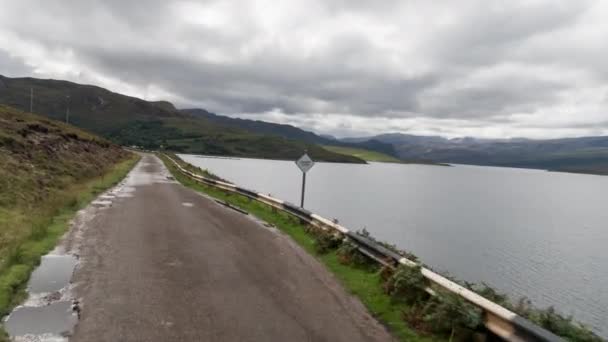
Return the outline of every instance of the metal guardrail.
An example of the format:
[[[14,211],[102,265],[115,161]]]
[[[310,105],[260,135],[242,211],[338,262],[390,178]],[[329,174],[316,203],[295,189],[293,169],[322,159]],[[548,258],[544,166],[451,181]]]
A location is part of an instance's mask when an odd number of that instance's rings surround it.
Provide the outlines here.
[[[226,182],[208,178],[201,176],[187,170],[171,157],[164,155],[184,174],[198,181],[227,191],[236,193],[261,202],[295,216],[314,226],[324,229],[329,229],[343,235],[356,245],[361,252],[382,264],[394,266],[399,264],[412,267],[418,264],[390,250],[367,238],[349,230],[338,224],[291,203]],[[534,324],[528,320],[505,308],[452,281],[422,266],[421,273],[432,284],[459,296],[483,311],[483,322],[487,329],[502,339],[515,342],[526,341],[565,341],[562,338]]]

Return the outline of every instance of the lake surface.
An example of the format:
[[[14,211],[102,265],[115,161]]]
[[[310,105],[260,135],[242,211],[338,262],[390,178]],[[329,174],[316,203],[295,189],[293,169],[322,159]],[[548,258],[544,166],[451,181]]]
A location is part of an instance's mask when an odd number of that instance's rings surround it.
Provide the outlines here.
[[[608,338],[608,177],[507,168],[464,166],[452,167],[374,163],[368,165],[317,163],[307,175],[306,208],[327,218],[337,218],[341,224],[352,230],[366,228],[374,237],[394,244],[419,256],[422,261],[437,270],[467,281],[484,282],[516,298],[527,296],[538,307],[554,306],[561,312],[585,323],[603,336]],[[236,184],[298,204],[300,200],[301,173],[293,162],[250,159],[223,159],[180,155],[187,162],[204,168]]]

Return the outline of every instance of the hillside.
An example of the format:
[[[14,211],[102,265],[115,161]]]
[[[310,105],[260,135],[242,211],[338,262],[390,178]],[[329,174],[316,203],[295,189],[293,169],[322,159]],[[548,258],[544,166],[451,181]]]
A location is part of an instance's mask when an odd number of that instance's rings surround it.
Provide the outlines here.
[[[544,140],[519,139],[486,139],[464,138],[449,139],[437,136],[419,136],[395,133],[380,135],[367,138],[351,138],[346,141],[361,141],[366,139],[377,140],[393,145],[400,158],[405,159],[409,158],[430,160],[436,162],[462,164],[516,167],[542,169],[557,171],[599,174],[608,174],[608,137],[588,137]]]
[[[338,153],[356,156],[367,161],[377,162],[400,163],[403,161],[389,155],[374,151],[368,150],[349,147],[324,145],[324,148],[331,151]]]
[[[103,136],[118,144],[136,145],[151,149],[164,148],[179,152],[205,154],[218,154],[249,157],[296,160],[306,149],[314,159],[321,161],[363,163],[361,159],[328,151],[311,142],[300,142],[278,136],[253,133],[245,129],[223,125],[179,111],[171,103],[164,101],[150,102],[116,93],[96,86],[85,85],[64,81],[29,78],[9,78],[0,76],[0,102],[23,110],[29,110],[31,88],[34,93],[33,112],[55,119],[64,121],[69,105],[69,123]]]
[[[278,136],[292,140],[296,140],[311,143],[328,146],[339,146],[343,147],[368,150],[395,157],[396,152],[391,144],[381,142],[377,140],[365,140],[358,142],[347,142],[338,140],[332,137],[319,135],[288,124],[281,124],[249,119],[235,118],[215,114],[202,109],[183,109],[182,112],[228,127],[239,128],[258,134]]]
[[[33,112],[60,121],[65,121],[68,105],[70,110],[69,123],[96,133],[104,135],[114,132],[117,128],[137,120],[148,120],[153,118],[181,117],[185,115],[169,106],[156,102],[149,102],[136,98],[119,94],[96,86],[79,84],[60,80],[47,80],[32,78],[8,78],[0,75],[0,103],[20,109],[30,111],[30,96],[32,88],[34,93]]]
[[[199,118],[203,118],[212,122],[226,126],[245,129],[252,132],[263,134],[273,135],[316,144],[325,144],[330,141],[311,132],[303,130],[291,125],[271,123],[258,120],[252,120],[237,118],[233,118],[215,114],[203,109],[183,109],[182,112],[187,113]]]
[[[74,183],[100,175],[110,166],[128,157],[129,153],[122,149],[90,134],[55,121],[19,111],[4,105],[0,106],[0,246],[6,246],[23,237],[22,232],[14,227],[3,226],[8,217],[19,214],[13,211],[14,208],[29,208],[44,209],[41,203],[51,201],[63,189]],[[0,255],[5,253],[1,250]]]
[[[13,295],[27,279],[29,272],[38,261],[39,256],[51,248],[67,226],[67,215],[57,222],[56,216],[78,210],[79,206],[98,192],[117,181],[130,169],[135,156],[116,145],[71,126],[42,117],[20,111],[0,104],[0,316],[4,314],[13,300]]]
[[[143,121],[136,121],[114,134],[109,135],[111,139],[125,145],[136,145],[153,149],[160,147],[172,151],[184,153],[275,159],[295,160],[306,150],[311,157],[318,161],[356,163],[366,163],[362,159],[329,151],[318,145],[297,141],[275,136],[255,134],[242,130],[229,127],[220,127],[210,125],[201,119],[193,118],[170,118],[165,120]]]

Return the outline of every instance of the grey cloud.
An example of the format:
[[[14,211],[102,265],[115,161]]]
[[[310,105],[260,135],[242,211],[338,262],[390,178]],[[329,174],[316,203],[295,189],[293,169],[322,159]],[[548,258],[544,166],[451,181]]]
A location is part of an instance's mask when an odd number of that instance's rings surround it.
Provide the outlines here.
[[[559,1],[555,3],[539,3],[531,5],[516,3],[511,7],[483,1],[465,12],[462,18],[455,25],[449,25],[441,32],[442,44],[436,44],[431,46],[436,58],[444,60],[448,67],[454,63],[477,66],[495,63],[510,59],[510,55],[519,50],[524,42],[536,36],[562,29],[574,24],[588,8],[589,1]]]
[[[32,73],[32,68],[25,63],[22,59],[10,56],[8,52],[0,49],[0,74],[7,76],[19,77],[24,75],[28,75]]]
[[[147,83],[159,84],[172,92],[180,94],[194,102],[198,99],[212,99],[217,103],[223,103],[222,108],[209,109],[233,112],[262,112],[279,108],[290,114],[315,112],[314,102],[323,102],[328,104],[324,110],[328,112],[346,112],[351,114],[367,116],[389,116],[391,111],[414,111],[418,109],[416,94],[421,90],[432,86],[436,81],[436,77],[429,75],[410,79],[388,78],[392,75],[378,75],[368,71],[357,71],[350,68],[340,68],[340,60],[352,50],[361,50],[354,46],[345,47],[343,43],[339,48],[338,58],[333,59],[328,58],[321,63],[310,64],[307,60],[290,60],[281,55],[270,52],[264,58],[248,63],[236,63],[225,65],[193,60],[160,52],[154,52],[147,55],[136,53],[99,50],[83,47],[78,50],[86,61],[107,73],[120,75],[125,81],[143,86]]]
[[[580,44],[580,51],[560,45],[555,39],[569,37],[568,43],[577,44],[572,38],[581,26],[589,26],[591,1],[538,1],[529,5],[523,2],[466,1],[462,2],[389,1],[375,2],[363,1],[293,2],[302,9],[301,15],[274,23],[276,12],[255,7],[258,3],[225,1],[206,1],[189,3],[205,12],[211,6],[220,7],[228,22],[205,23],[196,11],[180,14],[174,11],[176,3],[157,0],[135,2],[91,0],[58,2],[31,0],[16,2],[0,0],[4,14],[0,14],[0,41],[27,42],[47,53],[33,56],[24,48],[18,51],[12,46],[0,46],[0,65],[3,73],[31,75],[34,70],[23,62],[45,65],[46,60],[64,64],[62,52],[69,52],[72,71],[65,76],[88,75],[112,78],[144,93],[151,85],[169,94],[181,106],[203,106],[212,111],[233,115],[245,113],[260,114],[276,110],[293,117],[311,117],[315,114],[348,115],[354,118],[386,119],[387,129],[408,130],[421,122],[394,123],[400,120],[433,119],[436,132],[453,131],[459,127],[441,128],[446,119],[461,119],[463,127],[478,127],[489,124],[516,128],[530,123],[512,121],[510,114],[546,112],[561,106],[571,106],[567,99],[587,99],[580,91],[602,87],[600,75],[608,74],[608,65],[604,59],[608,47],[602,42]],[[478,74],[504,64],[513,65],[509,72],[484,79]],[[361,131],[366,128],[342,122],[336,131]],[[563,70],[568,77],[540,75],[538,70]],[[51,65],[43,68],[49,77],[61,77],[61,67],[56,72]],[[593,99],[601,109],[608,107],[603,99]],[[7,52],[20,57],[9,58]]]
[[[426,113],[432,113],[437,117],[483,118],[496,117],[511,113],[531,112],[540,107],[545,103],[553,103],[558,100],[559,92],[568,89],[568,84],[556,81],[552,82],[525,78],[507,77],[497,84],[481,84],[473,86],[463,86],[435,97],[433,102],[421,109]]]

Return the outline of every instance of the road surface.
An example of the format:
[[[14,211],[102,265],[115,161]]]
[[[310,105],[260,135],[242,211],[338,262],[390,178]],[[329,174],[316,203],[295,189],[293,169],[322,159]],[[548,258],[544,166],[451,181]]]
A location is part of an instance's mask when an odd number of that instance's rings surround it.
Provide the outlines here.
[[[283,235],[170,180],[168,172],[160,160],[152,155],[145,155],[142,160],[117,189],[95,202],[96,209],[75,225],[64,243],[68,251],[79,255],[81,261],[74,274],[75,292],[81,303],[81,316],[70,341],[349,341],[386,341],[391,339],[385,328],[372,317],[358,300],[346,293],[339,283],[321,264]]]

